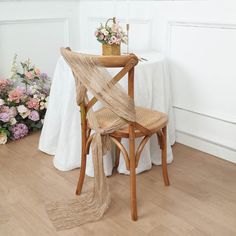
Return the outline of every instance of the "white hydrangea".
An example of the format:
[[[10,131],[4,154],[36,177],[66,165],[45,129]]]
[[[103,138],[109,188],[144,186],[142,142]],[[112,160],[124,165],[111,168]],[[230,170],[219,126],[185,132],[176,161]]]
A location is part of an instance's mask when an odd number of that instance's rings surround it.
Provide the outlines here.
[[[104,27],[101,31],[105,36],[109,34],[109,33]]]

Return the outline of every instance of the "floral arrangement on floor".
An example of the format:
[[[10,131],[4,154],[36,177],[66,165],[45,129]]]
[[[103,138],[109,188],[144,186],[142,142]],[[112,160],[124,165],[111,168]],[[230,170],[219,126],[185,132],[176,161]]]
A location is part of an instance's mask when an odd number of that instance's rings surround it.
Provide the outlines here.
[[[117,22],[115,17],[108,19],[104,26],[101,22],[99,29],[98,27],[96,31],[95,32],[95,36],[100,43],[104,44],[108,44],[113,45],[111,44],[116,44],[121,45],[119,44],[123,43],[127,44],[128,39],[127,35],[119,24],[119,22]],[[110,27],[108,24],[109,20],[110,22],[112,19],[112,24]]]
[[[12,72],[10,79],[0,79],[0,144],[5,144],[9,139],[13,140],[17,140],[24,137],[31,132],[41,129],[43,125],[43,122],[47,107],[49,95],[50,80],[46,73],[41,73],[39,69],[31,64],[31,62],[29,59],[24,62],[20,63],[22,69],[18,70],[17,61],[17,55],[15,55],[13,60],[11,72]]]

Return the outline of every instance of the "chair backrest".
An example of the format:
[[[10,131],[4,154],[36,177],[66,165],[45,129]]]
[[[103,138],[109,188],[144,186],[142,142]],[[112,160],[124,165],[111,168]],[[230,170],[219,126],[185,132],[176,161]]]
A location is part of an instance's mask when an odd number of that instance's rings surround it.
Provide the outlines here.
[[[71,68],[75,77],[77,86],[77,102],[80,106],[82,123],[86,123],[86,120],[88,112],[98,100],[106,107],[116,114],[119,118],[128,123],[132,130],[138,129],[146,135],[150,134],[149,130],[138,123],[136,121],[134,98],[134,67],[138,64],[138,60],[137,56],[133,54],[118,56],[98,56],[73,52],[68,48],[62,48],[61,53]],[[128,72],[128,94],[117,82],[124,77]],[[112,78],[105,68],[114,68],[116,67],[123,68]],[[88,90],[95,96],[90,100],[88,100],[87,91]]]
[[[85,54],[76,53],[71,51],[68,49],[61,48],[61,52],[64,58],[67,62],[71,68],[76,79],[77,89],[77,101],[79,106],[87,113],[93,106],[98,100],[105,106],[110,109],[121,118],[131,122],[135,120],[134,115],[135,113],[133,95],[134,97],[134,68],[138,62],[138,58],[134,54],[121,56],[97,56]],[[124,75],[128,73],[128,96],[125,91],[117,82],[125,76]],[[121,67],[122,69],[112,78],[110,74],[104,69],[113,67]],[[86,94],[87,90],[91,92],[95,96],[90,100],[88,100]]]

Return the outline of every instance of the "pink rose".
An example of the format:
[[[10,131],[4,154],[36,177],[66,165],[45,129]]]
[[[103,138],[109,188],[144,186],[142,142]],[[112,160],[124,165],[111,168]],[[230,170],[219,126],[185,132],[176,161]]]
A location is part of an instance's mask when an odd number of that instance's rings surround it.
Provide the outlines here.
[[[19,88],[17,88],[15,89],[11,91],[10,91],[8,96],[9,100],[10,101],[14,102],[19,103],[21,98],[23,98],[24,93],[23,89]]]
[[[28,107],[28,108],[38,110],[39,108],[39,99],[35,98],[30,98],[30,100],[26,103]]]
[[[9,113],[11,117],[15,117],[17,114],[18,113],[16,108],[14,107],[10,107],[9,112]]]
[[[0,79],[0,90],[2,90],[6,88],[7,86],[11,84],[11,81],[7,79]]]
[[[25,76],[29,79],[31,79],[33,76],[34,75],[30,72],[25,72]]]
[[[0,95],[4,95],[6,93],[11,89],[12,81],[11,81],[7,79],[0,79]]]
[[[40,74],[40,70],[37,68],[34,69],[36,75],[39,76]]]
[[[8,113],[9,111],[9,107],[7,106],[1,106],[0,111],[2,113]]]

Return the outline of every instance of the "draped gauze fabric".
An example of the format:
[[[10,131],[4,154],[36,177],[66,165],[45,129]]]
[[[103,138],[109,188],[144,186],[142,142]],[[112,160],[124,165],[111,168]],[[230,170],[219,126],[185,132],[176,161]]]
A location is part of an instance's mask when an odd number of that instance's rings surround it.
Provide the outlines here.
[[[128,96],[126,92],[119,84],[115,84],[110,82],[112,78],[105,68],[102,66],[96,58],[90,55],[75,53],[63,48],[61,50],[62,55],[72,70],[76,82],[77,100],[77,104],[86,103],[88,102],[87,91],[90,91],[103,106],[109,109],[115,114],[117,115],[117,120],[109,126],[101,129],[97,120],[95,113],[92,108],[88,110],[87,118],[91,128],[95,131],[91,144],[94,170],[94,186],[92,192],[83,194],[75,199],[61,201],[49,203],[45,206],[50,219],[57,230],[69,229],[88,222],[99,220],[108,208],[111,201],[109,189],[103,168],[103,156],[109,147],[109,134],[119,129],[129,122],[135,122],[135,109],[134,100]]]

